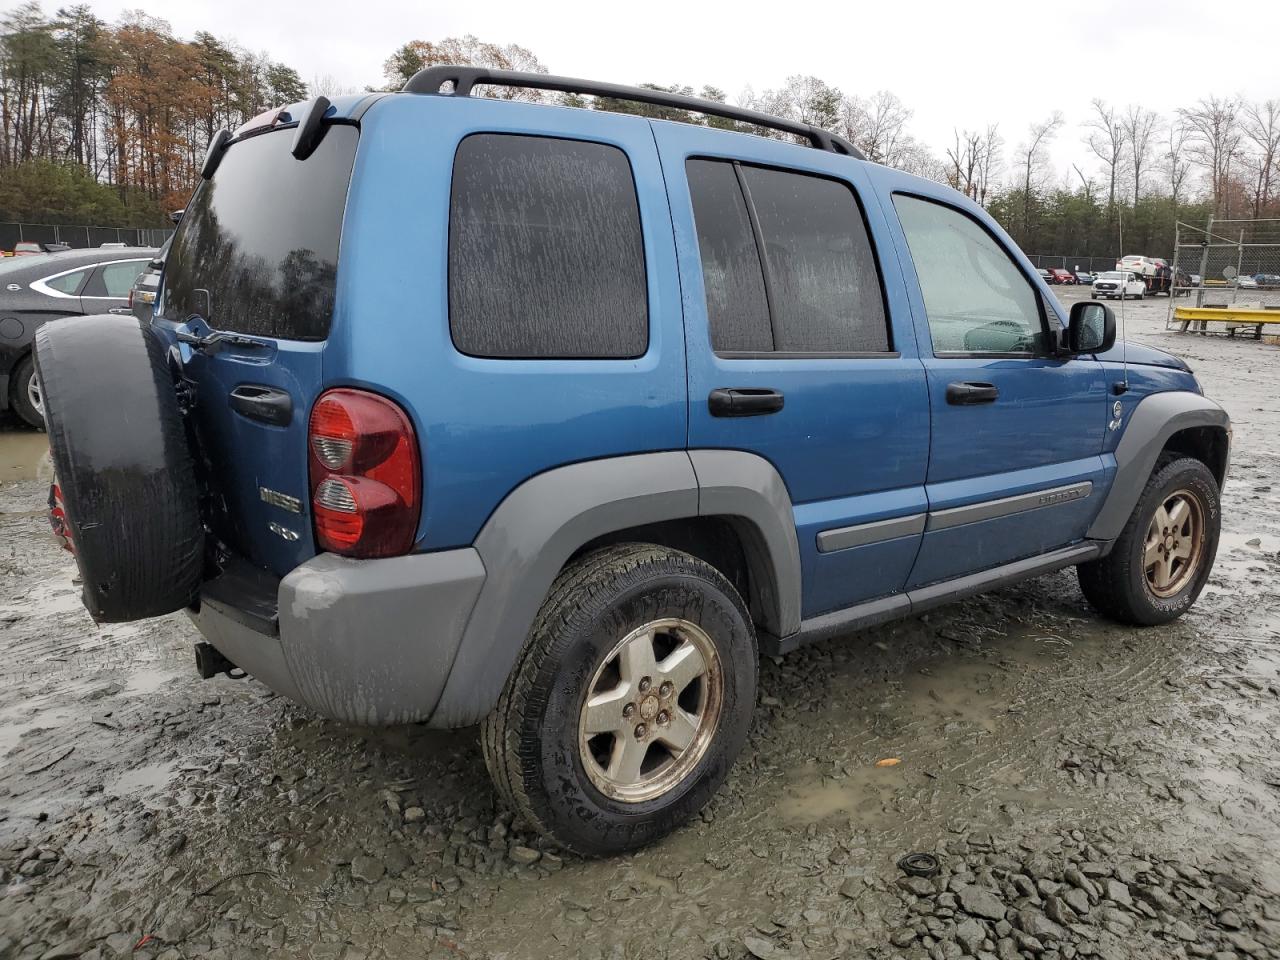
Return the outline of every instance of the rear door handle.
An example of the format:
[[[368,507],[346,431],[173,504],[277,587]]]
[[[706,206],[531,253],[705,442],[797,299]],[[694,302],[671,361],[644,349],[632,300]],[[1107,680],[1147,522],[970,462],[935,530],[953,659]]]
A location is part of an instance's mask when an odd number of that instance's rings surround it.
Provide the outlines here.
[[[232,390],[230,396],[230,404],[233,410],[251,419],[277,426],[286,426],[291,422],[292,410],[292,397],[285,391],[273,387],[243,383]]]
[[[994,384],[983,382],[954,382],[947,385],[946,392],[947,403],[953,405],[975,405],[995,402],[999,394],[998,389]]]
[[[765,415],[775,413],[783,409],[784,397],[782,393],[773,389],[751,388],[718,388],[711,391],[708,397],[708,407],[712,416],[721,417],[745,417]]]

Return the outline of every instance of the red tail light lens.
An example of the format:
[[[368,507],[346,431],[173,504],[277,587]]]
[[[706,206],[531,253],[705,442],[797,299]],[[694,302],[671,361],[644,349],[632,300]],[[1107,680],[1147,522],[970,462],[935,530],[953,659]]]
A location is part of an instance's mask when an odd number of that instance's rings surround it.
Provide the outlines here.
[[[309,427],[309,459],[314,529],[320,549],[363,559],[405,554],[413,544],[420,512],[420,458],[415,434],[407,415],[394,403],[374,393],[344,388],[325,392],[313,407]]]

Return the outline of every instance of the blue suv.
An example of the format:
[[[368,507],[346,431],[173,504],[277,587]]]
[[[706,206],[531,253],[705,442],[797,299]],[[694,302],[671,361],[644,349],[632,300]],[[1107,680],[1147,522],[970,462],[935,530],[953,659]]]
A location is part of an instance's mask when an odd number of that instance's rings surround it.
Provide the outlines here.
[[[54,502],[82,571],[87,609],[106,622],[187,610],[204,637],[196,657],[205,676],[237,667],[323,715],[356,724],[482,725],[483,754],[503,801],[565,847],[594,856],[635,848],[668,832],[697,812],[727,775],[747,736],[757,689],[757,659],[1071,565],[1100,613],[1136,626],[1169,622],[1194,603],[1214,563],[1229,448],[1229,420],[1178,358],[1134,344],[1118,347],[1111,309],[1086,301],[1065,312],[1026,258],[982,208],[947,187],[864,161],[854,146],[823,130],[721,104],[570,78],[449,67],[424,70],[400,92],[297,103],[216,138],[168,255],[154,317],[77,317],[41,327],[37,354],[58,481]],[[526,86],[658,103],[734,120],[738,130],[475,97],[475,85]],[[751,134],[779,129],[792,143]]]

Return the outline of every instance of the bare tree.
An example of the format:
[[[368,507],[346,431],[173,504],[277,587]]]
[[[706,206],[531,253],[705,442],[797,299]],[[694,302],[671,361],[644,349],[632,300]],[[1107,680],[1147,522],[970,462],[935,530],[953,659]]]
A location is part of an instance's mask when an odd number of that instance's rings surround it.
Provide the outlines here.
[[[1086,143],[1102,162],[1108,179],[1108,219],[1114,219],[1117,187],[1125,153],[1126,139],[1124,125],[1118,117],[1115,108],[1108,106],[1101,98],[1096,98],[1091,102],[1094,114],[1085,126],[1089,132],[1086,138]]]
[[[871,161],[895,166],[903,141],[909,138],[906,132],[906,125],[912,115],[912,111],[905,107],[895,94],[882,89],[864,103],[858,98],[846,98],[849,108],[847,112],[854,115],[861,114],[860,135],[853,140]]]
[[[1163,153],[1162,164],[1167,180],[1170,198],[1176,215],[1190,166],[1187,156],[1187,145],[1190,135],[1189,127],[1179,116],[1166,128],[1167,136],[1162,146]]]
[[[1159,116],[1153,111],[1139,106],[1129,105],[1121,121],[1122,132],[1129,148],[1129,159],[1133,182],[1133,193],[1135,209],[1141,196],[1143,172],[1147,169],[1154,141],[1159,128]]]
[[[1047,119],[1029,126],[1027,139],[1020,145],[1018,155],[1022,195],[1022,243],[1029,240],[1031,212],[1033,190],[1037,187],[1047,161],[1047,147],[1063,124],[1062,114],[1057,110]]]
[[[1073,170],[1074,170],[1081,182],[1084,195],[1087,202],[1092,206],[1095,202],[1094,192],[1095,190],[1095,185],[1092,178],[1086,176],[1077,164],[1072,163]]]
[[[989,124],[983,137],[982,152],[979,175],[978,202],[985,206],[989,195],[994,190],[995,180],[1003,164],[1002,154],[1004,143],[998,129],[998,124]]]
[[[955,129],[953,146],[946,149],[947,165],[947,181],[949,185],[972,198],[976,196],[975,186],[979,178],[982,156],[982,135],[977,132]]]
[[[1236,98],[1220,98],[1213,96],[1198,102],[1195,107],[1179,109],[1178,114],[1188,128],[1188,155],[1192,162],[1204,168],[1208,174],[1215,215],[1229,217],[1231,168],[1238,155],[1242,137],[1239,121],[1240,104]]]
[[[1244,108],[1243,132],[1254,148],[1251,166],[1255,218],[1259,217],[1270,202],[1273,186],[1280,177],[1280,101],[1272,99],[1256,104],[1246,104]]]

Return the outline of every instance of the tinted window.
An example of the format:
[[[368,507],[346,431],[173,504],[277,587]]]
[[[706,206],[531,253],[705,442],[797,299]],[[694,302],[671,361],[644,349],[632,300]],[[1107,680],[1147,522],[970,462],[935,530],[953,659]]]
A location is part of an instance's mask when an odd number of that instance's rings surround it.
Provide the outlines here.
[[[205,317],[213,328],[286,339],[317,340],[326,338],[334,304],[336,266],[343,213],[357,141],[356,128],[346,125],[330,126],[314,154],[300,162],[289,153],[294,133],[289,129],[253,136],[229,147],[212,181],[202,183],[187,208],[167,256],[161,315],[183,321],[193,313]]]
[[[621,150],[604,144],[526,136],[484,134],[467,137],[458,147],[453,170],[448,267],[450,326],[458,350],[475,356],[517,358],[623,358],[643,355],[648,343],[647,292],[643,246],[635,187],[628,160]]]
[[[52,289],[65,294],[73,295],[78,290],[88,271],[84,269],[46,280],[45,285]]]
[[[1018,353],[1031,354],[1039,352],[1043,337],[1038,297],[1032,285],[993,237],[974,220],[951,207],[898,194],[893,201],[906,236],[923,295],[934,352]]]
[[[105,264],[97,269],[82,292],[81,296],[96,297],[127,298],[130,290],[137,276],[146,265],[147,260],[139,260]]]
[[[888,350],[887,329],[879,277],[861,214],[850,188],[835,181],[756,167],[742,166],[743,177],[756,212],[764,250],[772,300],[775,349],[781,351],[848,352],[879,352]]]
[[[692,158],[685,164],[694,211],[701,258],[711,342],[716,352],[764,352],[773,350],[773,337],[760,260],[746,205],[733,164]]]

